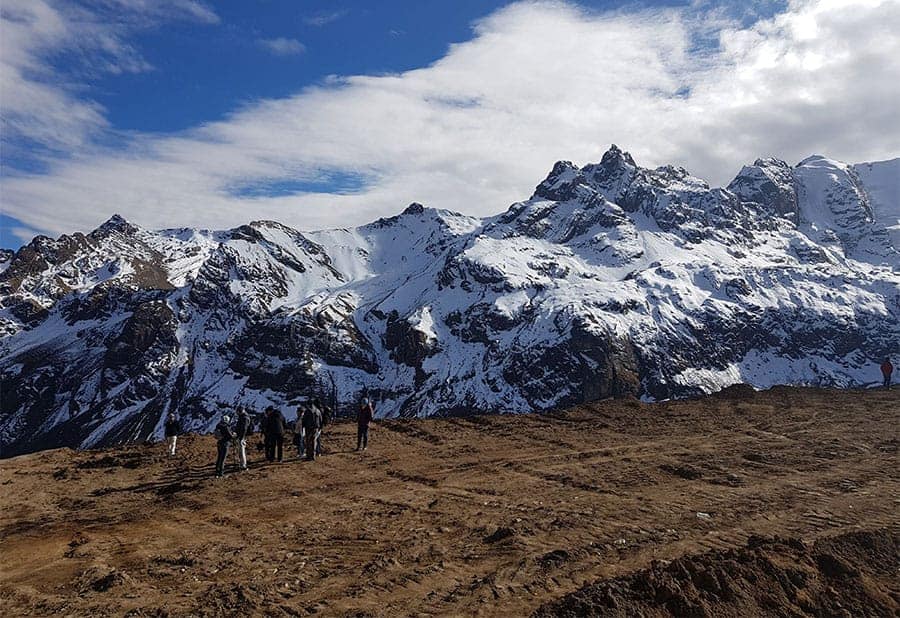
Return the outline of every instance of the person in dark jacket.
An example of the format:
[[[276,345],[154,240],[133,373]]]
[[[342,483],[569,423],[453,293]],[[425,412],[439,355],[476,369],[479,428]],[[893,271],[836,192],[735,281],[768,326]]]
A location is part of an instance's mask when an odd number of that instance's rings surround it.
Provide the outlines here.
[[[294,434],[293,443],[297,450],[297,457],[300,458],[304,457],[305,453],[305,435],[302,422],[305,409],[303,405],[297,407],[296,411],[297,415],[293,429]]]
[[[305,410],[302,417],[302,424],[306,442],[306,459],[311,461],[315,459],[316,455],[316,447],[322,425],[321,413],[318,408],[313,405],[308,405]]]
[[[246,450],[247,438],[250,435],[252,422],[249,414],[245,407],[239,405],[237,415],[237,419],[235,429],[235,447],[237,451],[239,465],[241,470],[248,470]]]
[[[272,406],[269,406],[266,428],[267,460],[283,462],[283,451],[284,437],[286,430],[286,422],[285,418],[281,412]]]
[[[224,476],[225,464],[228,454],[229,446],[234,439],[234,435],[230,427],[230,418],[227,414],[222,416],[214,431],[217,442],[217,446],[216,477],[220,478]]]
[[[369,426],[373,419],[374,415],[374,409],[371,402],[366,396],[361,400],[357,418],[358,427],[357,438],[357,451],[367,449],[368,436]]]
[[[883,376],[884,380],[883,384],[885,388],[890,388],[891,385],[892,375],[894,368],[889,358],[885,358],[883,363],[881,365],[881,369]]]
[[[275,442],[273,437],[270,432],[270,419],[274,410],[271,406],[265,409],[260,428],[263,436],[266,461],[274,461],[274,454],[275,450],[274,446]]]
[[[164,430],[168,445],[168,452],[169,456],[175,456],[177,438],[182,432],[179,422],[174,412],[170,412],[165,423]]]

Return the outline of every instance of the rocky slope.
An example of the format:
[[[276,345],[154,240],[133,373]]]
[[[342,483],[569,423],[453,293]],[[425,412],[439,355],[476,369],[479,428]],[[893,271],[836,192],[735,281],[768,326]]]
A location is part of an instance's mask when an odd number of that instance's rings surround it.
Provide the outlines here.
[[[897,353],[900,336],[899,160],[851,166],[816,155],[794,167],[771,158],[746,166],[727,188],[714,188],[678,167],[643,168],[614,145],[596,165],[557,163],[531,197],[495,217],[479,219],[413,204],[397,216],[354,229],[300,232],[267,220],[224,231],[181,229],[149,232],[115,216],[92,233],[37,238],[14,254],[0,254],[0,446],[3,456],[61,445],[86,447],[140,440],[160,433],[165,412],[177,409],[191,430],[209,431],[219,410],[236,403],[285,405],[311,393],[333,400],[345,411],[365,388],[375,397],[382,416],[438,415],[479,411],[526,412],[632,393],[649,400],[693,395],[742,381],[763,388],[779,383],[848,386],[876,382],[881,357]]]

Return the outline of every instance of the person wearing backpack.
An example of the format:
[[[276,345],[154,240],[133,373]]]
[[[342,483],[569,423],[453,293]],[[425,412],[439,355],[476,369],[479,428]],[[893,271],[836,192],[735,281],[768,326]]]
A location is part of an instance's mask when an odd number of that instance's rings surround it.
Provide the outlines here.
[[[314,461],[317,454],[316,448],[322,424],[321,413],[318,408],[313,405],[309,405],[304,412],[302,418],[302,422],[306,443],[306,459],[310,461]]]
[[[884,379],[883,386],[888,389],[891,387],[892,375],[894,368],[889,358],[886,357],[881,365],[881,369]]]
[[[274,461],[283,462],[283,452],[284,436],[286,432],[286,421],[284,416],[281,412],[273,406],[269,406],[266,427],[267,461]]]
[[[227,458],[230,444],[234,441],[235,437],[229,425],[231,419],[229,415],[225,414],[216,426],[214,431],[214,435],[217,441],[217,446],[216,477],[220,478],[224,476],[225,462]]]
[[[168,446],[168,452],[169,456],[175,456],[177,438],[182,432],[179,422],[174,412],[170,412],[164,426],[164,431]]]
[[[244,406],[238,406],[237,419],[235,429],[235,447],[237,451],[239,466],[241,470],[248,470],[246,450],[247,438],[250,434],[252,422],[249,414]]]
[[[369,426],[374,416],[374,409],[371,402],[367,396],[364,396],[361,401],[357,417],[358,428],[357,437],[357,451],[367,449],[368,436]]]

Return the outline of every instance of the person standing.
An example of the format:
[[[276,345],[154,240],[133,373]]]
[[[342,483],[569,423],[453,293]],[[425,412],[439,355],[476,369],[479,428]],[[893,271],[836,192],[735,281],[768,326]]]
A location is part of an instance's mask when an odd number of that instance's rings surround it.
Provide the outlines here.
[[[239,466],[241,470],[248,470],[246,450],[247,440],[251,430],[251,418],[248,412],[244,406],[238,406],[237,419],[235,429],[235,446],[237,451]]]
[[[306,459],[311,461],[315,459],[317,453],[316,448],[322,424],[321,417],[321,413],[318,408],[313,405],[309,405],[304,412],[302,418],[302,422],[306,443]]]
[[[331,421],[333,413],[330,407],[322,403],[320,399],[317,397],[313,399],[313,405],[317,407],[321,414],[321,426],[316,446],[316,454],[317,456],[322,454],[322,443],[324,436],[324,432],[325,428]]]
[[[168,445],[168,452],[169,456],[175,456],[177,437],[182,433],[180,424],[174,412],[170,412],[165,423],[164,430]]]
[[[303,426],[304,406],[298,406],[297,411],[297,416],[293,427],[294,433],[293,442],[297,450],[297,457],[301,459],[304,455],[305,447],[305,436]]]
[[[374,415],[374,409],[369,398],[364,396],[361,400],[357,417],[358,428],[357,437],[357,451],[367,449],[368,436],[369,426],[373,419]]]
[[[886,357],[881,365],[881,369],[883,376],[884,380],[883,385],[886,388],[890,388],[892,379],[892,375],[894,368],[889,358]]]
[[[261,421],[260,429],[263,435],[264,443],[265,457],[268,462],[274,461],[274,438],[271,433],[270,426],[270,418],[273,410],[271,407],[267,407],[264,411],[264,415]]]
[[[216,477],[220,478],[224,476],[225,464],[228,454],[229,446],[234,439],[234,435],[230,427],[230,418],[227,414],[222,416],[214,431],[217,443]]]
[[[270,445],[267,449],[267,460],[283,462],[283,452],[284,436],[286,432],[286,421],[284,416],[281,411],[270,405],[267,420],[267,443]]]

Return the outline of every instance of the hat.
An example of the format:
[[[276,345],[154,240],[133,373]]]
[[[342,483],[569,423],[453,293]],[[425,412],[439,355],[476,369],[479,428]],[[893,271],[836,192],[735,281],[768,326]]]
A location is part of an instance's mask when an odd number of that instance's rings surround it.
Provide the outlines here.
[[[226,423],[230,421],[231,420],[229,415],[227,414],[226,414],[222,416],[222,420],[226,422]]]

